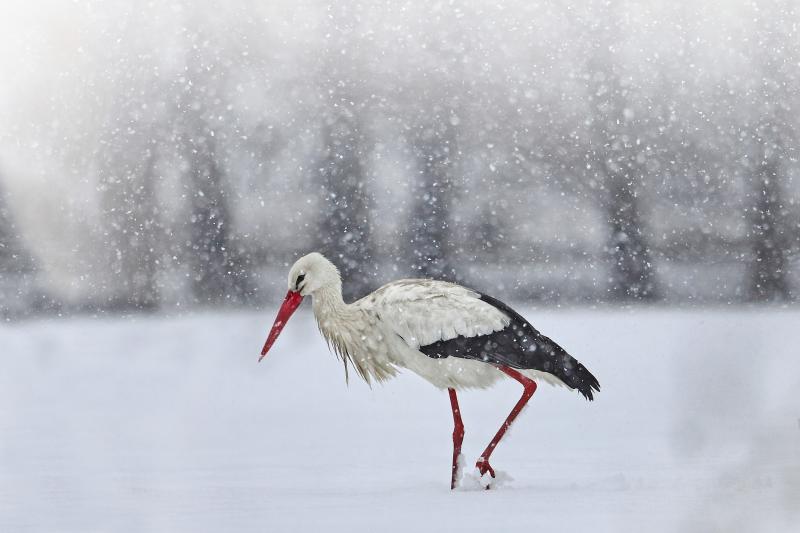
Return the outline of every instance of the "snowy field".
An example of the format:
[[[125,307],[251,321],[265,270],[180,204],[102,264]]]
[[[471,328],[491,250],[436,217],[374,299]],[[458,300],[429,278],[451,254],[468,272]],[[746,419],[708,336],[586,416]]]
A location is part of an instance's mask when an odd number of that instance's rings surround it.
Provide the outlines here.
[[[449,491],[452,420],[447,396],[410,373],[373,390],[357,380],[345,387],[341,365],[328,353],[310,314],[298,313],[263,364],[255,363],[275,310],[265,312],[119,320],[64,319],[0,326],[0,532],[178,532],[389,531],[796,532],[800,527],[800,313],[788,311],[529,311],[525,314],[541,330],[559,341],[598,376],[603,388],[593,404],[575,393],[542,385],[491,463],[514,478],[496,491]],[[466,430],[465,451],[472,464],[519,395],[520,386],[508,381],[491,390],[461,394]]]

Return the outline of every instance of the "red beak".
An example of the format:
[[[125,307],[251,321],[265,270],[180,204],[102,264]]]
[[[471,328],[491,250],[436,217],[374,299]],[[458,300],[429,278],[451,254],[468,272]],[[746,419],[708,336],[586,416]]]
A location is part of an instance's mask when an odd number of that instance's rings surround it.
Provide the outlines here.
[[[263,359],[276,340],[289,319],[303,300],[303,296],[298,292],[289,290],[278,312],[277,316],[262,350],[259,362]]]

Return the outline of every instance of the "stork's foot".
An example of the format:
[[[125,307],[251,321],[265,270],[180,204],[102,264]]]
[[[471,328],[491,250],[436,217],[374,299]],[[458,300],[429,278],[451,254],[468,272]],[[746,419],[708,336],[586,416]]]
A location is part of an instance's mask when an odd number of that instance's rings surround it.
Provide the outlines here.
[[[479,471],[482,476],[488,472],[492,478],[496,477],[495,473],[493,469],[487,460],[482,457],[476,462],[476,467]]]
[[[461,473],[463,461],[463,455],[454,453],[452,468],[451,483],[451,490],[454,490],[458,485]]]
[[[476,463],[476,467],[481,477],[481,483],[486,482],[485,489],[488,490],[491,488],[492,482],[496,475],[494,470],[489,463],[488,459],[481,457]],[[489,474],[490,478],[487,480],[486,474]]]

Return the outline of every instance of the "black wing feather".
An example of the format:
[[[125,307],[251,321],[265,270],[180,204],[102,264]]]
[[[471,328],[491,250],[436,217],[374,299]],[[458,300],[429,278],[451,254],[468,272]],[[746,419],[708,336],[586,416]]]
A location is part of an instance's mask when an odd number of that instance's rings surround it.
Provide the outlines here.
[[[593,400],[593,391],[600,391],[600,385],[594,375],[553,340],[543,335],[518,313],[502,302],[490,296],[481,294],[480,299],[503,311],[511,320],[508,326],[502,330],[485,335],[470,337],[461,336],[445,341],[440,341],[418,348],[422,353],[433,358],[455,357],[482,361],[493,364],[519,369],[531,369],[549,373],[555,376],[571,388],[576,389],[588,400]]]

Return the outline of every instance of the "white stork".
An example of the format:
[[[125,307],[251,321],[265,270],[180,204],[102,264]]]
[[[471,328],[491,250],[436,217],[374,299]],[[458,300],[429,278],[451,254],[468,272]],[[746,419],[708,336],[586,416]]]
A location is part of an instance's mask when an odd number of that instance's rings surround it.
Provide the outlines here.
[[[535,379],[578,390],[587,400],[593,400],[593,391],[601,390],[598,381],[584,366],[553,341],[540,333],[515,311],[494,298],[449,282],[421,279],[399,280],[388,284],[354,303],[346,304],[342,298],[340,274],[335,266],[320,253],[311,253],[299,259],[290,270],[288,278],[289,289],[262,350],[260,360],[267,354],[287,322],[305,296],[312,296],[314,314],[322,334],[346,368],[351,364],[365,381],[384,381],[396,375],[399,368],[408,368],[440,389],[448,389],[454,421],[451,489],[456,487],[459,474],[459,460],[464,433],[456,391],[471,388],[487,388],[503,377],[513,378],[524,386],[523,394],[476,463],[480,476],[496,476],[489,462],[490,456],[504,434],[537,389]]]

